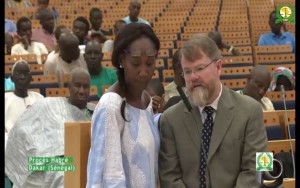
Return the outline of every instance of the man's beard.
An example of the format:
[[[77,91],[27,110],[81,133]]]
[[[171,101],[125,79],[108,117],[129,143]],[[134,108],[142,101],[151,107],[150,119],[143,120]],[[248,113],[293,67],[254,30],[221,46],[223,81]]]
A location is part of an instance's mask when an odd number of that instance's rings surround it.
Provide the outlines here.
[[[190,94],[191,101],[193,105],[198,106],[205,107],[203,106],[207,105],[209,98],[209,93],[208,89],[207,89],[203,87],[199,87],[195,88],[192,92],[190,90],[189,92],[189,96]]]

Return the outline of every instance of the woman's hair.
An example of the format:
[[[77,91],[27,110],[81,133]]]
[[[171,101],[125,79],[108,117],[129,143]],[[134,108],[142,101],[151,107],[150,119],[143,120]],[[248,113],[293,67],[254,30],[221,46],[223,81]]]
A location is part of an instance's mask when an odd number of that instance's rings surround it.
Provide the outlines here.
[[[124,57],[124,50],[133,42],[143,36],[148,38],[154,43],[155,47],[156,50],[159,51],[160,45],[159,39],[158,38],[150,26],[140,23],[131,23],[127,25],[118,33],[118,34],[115,39],[114,44],[114,48],[112,54],[112,63],[114,67],[116,67],[117,71],[118,81],[124,92],[126,92],[126,85],[125,80],[124,69],[120,67],[121,58]],[[122,116],[126,121],[124,113],[125,107],[125,101],[124,101],[121,106],[121,114]]]

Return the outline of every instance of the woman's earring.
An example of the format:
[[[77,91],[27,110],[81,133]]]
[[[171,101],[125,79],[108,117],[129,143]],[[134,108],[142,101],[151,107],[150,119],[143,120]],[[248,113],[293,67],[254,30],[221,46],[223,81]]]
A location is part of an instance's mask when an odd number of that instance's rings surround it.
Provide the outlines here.
[[[118,67],[123,68],[121,64],[120,65],[120,66]]]

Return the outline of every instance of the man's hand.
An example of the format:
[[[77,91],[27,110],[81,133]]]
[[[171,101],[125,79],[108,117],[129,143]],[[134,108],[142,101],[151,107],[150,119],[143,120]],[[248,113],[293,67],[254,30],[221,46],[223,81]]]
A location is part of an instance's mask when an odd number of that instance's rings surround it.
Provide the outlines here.
[[[19,40],[22,44],[23,43],[25,49],[27,50],[30,45],[30,42],[27,36],[28,35],[25,35],[21,37],[19,35]]]
[[[152,97],[152,101],[153,111],[155,113],[159,113],[163,112],[164,106],[165,105],[164,96],[162,97],[156,95]]]

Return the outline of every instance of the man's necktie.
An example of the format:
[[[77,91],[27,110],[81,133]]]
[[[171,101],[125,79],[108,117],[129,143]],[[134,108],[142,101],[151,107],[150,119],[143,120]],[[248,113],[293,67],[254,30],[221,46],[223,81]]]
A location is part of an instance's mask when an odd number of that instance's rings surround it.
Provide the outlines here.
[[[204,112],[206,112],[207,116],[205,120],[204,125],[202,131],[202,144],[200,156],[201,159],[200,164],[199,174],[200,182],[200,188],[206,188],[205,172],[206,170],[206,161],[208,154],[210,141],[213,127],[214,122],[213,121],[213,115],[214,109],[211,107],[209,106],[204,108]]]

